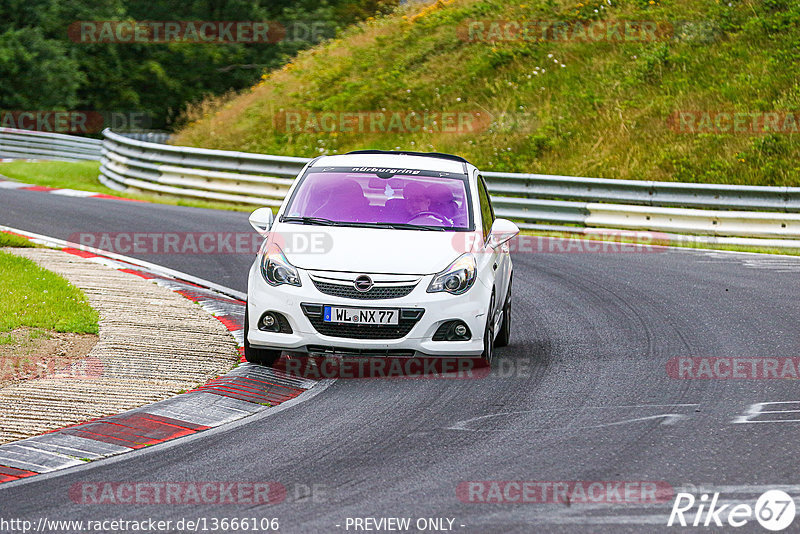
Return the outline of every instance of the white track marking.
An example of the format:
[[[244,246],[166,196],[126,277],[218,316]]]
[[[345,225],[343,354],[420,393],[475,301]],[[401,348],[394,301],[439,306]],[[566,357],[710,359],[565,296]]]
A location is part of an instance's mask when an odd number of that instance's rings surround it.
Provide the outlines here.
[[[800,409],[772,410],[764,410],[761,408],[789,404],[800,408],[800,401],[776,401],[774,402],[762,402],[753,404],[749,406],[745,415],[738,416],[731,422],[734,424],[772,423],[785,423],[800,422],[800,418],[787,419],[751,420],[754,418],[766,414],[800,414]]]
[[[574,408],[557,408],[555,409],[542,409],[518,411],[504,412],[493,414],[487,414],[459,421],[453,425],[444,429],[447,430],[477,432],[508,432],[512,430],[484,430],[467,427],[473,423],[490,418],[521,414],[564,412],[574,411]],[[695,407],[700,405],[693,403],[691,404],[653,404],[631,405],[609,406],[586,406],[579,408],[583,410],[608,410],[654,408]],[[661,418],[666,417],[668,420],[661,424],[672,424],[678,420],[688,416],[681,414],[659,414],[640,418],[593,426],[575,427],[577,429],[600,428],[605,426],[609,426],[650,419]]]
[[[98,195],[99,193],[78,190],[68,189],[57,189],[49,192],[52,194],[73,197],[92,197]]]
[[[800,258],[791,256],[781,255],[756,254],[750,255],[739,255],[725,254],[720,251],[707,252],[704,256],[714,259],[698,260],[702,263],[718,263],[739,264],[746,268],[764,270],[770,270],[775,272],[790,273],[800,273]]]
[[[664,425],[671,425],[681,420],[688,418],[690,416],[683,414],[660,414],[656,415],[636,418],[615,422],[597,425],[578,427],[577,428],[589,429],[596,428],[601,428],[626,424],[657,419],[664,419],[661,424]]]

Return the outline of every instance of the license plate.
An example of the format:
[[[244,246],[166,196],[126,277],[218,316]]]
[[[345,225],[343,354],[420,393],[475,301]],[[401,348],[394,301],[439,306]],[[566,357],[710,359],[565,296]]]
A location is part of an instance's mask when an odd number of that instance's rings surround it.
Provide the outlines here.
[[[324,321],[329,322],[382,325],[395,325],[399,324],[399,310],[395,309],[374,309],[343,307],[328,306],[324,306]]]

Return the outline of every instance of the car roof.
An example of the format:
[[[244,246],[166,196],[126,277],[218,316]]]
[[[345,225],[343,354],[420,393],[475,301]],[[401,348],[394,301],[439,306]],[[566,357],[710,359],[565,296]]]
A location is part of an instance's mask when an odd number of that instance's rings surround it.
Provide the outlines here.
[[[312,167],[327,166],[358,166],[404,168],[466,174],[468,162],[455,156],[445,157],[440,157],[436,154],[426,155],[418,153],[372,152],[367,151],[339,155],[323,156],[317,159],[312,163]]]

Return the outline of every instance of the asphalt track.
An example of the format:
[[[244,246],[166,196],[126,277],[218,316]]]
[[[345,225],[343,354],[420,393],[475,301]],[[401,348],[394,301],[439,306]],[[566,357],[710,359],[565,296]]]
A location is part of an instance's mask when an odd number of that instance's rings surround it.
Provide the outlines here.
[[[800,471],[796,454],[800,423],[800,391],[797,380],[681,380],[668,377],[666,363],[675,357],[800,357],[800,261],[789,258],[673,250],[653,252],[515,254],[514,323],[511,346],[498,350],[493,373],[484,379],[339,380],[308,401],[271,415],[257,416],[239,425],[69,470],[0,487],[0,517],[37,520],[161,519],[255,517],[280,518],[281,532],[346,532],[347,517],[451,518],[455,532],[665,532],[672,501],[655,504],[474,503],[460,499],[456,488],[468,481],[657,481],[676,489],[694,486],[714,488],[730,501],[752,502],[765,489],[781,486],[800,498]],[[32,191],[0,190],[0,224],[65,239],[76,232],[154,232],[249,231],[246,214],[98,199],[72,198]],[[209,505],[75,504],[68,492],[78,482],[187,482],[191,481],[278,481],[288,489],[287,499],[271,506],[219,504]],[[243,254],[129,255],[173,268],[243,291],[251,256]],[[760,407],[772,414],[742,418],[755,403],[791,402]],[[752,521],[740,531],[758,531]]]

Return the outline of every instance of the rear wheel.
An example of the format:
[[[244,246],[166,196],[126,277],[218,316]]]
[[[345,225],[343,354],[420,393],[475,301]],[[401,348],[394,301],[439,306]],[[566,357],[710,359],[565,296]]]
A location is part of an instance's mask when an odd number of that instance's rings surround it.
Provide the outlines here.
[[[246,361],[252,363],[270,367],[274,365],[277,362],[281,355],[281,350],[275,350],[263,349],[251,347],[248,340],[249,324],[249,309],[246,303],[245,311],[244,332],[244,354]]]
[[[503,317],[499,332],[495,342],[495,347],[504,347],[508,345],[510,340],[510,334],[512,314],[512,301],[511,282],[509,282],[508,293],[503,308]]]
[[[494,316],[495,296],[494,292],[491,297],[483,339],[483,351],[481,355],[481,362],[486,366],[490,367],[493,359],[494,337]]]

